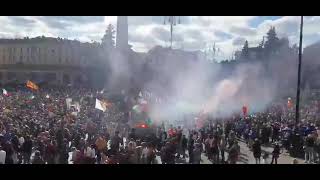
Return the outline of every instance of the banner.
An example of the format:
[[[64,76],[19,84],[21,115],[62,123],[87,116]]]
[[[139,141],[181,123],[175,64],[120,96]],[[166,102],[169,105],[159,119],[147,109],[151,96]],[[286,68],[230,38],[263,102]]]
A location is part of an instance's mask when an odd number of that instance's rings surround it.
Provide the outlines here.
[[[39,88],[36,84],[29,80],[28,80],[26,84],[27,87],[33,90],[39,90]]]

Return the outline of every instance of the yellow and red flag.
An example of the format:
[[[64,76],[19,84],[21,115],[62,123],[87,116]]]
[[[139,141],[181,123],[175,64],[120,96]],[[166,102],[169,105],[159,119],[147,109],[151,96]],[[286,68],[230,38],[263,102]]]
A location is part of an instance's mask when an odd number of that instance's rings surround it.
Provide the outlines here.
[[[26,84],[27,87],[33,90],[39,90],[39,88],[36,84],[29,80],[28,80]]]

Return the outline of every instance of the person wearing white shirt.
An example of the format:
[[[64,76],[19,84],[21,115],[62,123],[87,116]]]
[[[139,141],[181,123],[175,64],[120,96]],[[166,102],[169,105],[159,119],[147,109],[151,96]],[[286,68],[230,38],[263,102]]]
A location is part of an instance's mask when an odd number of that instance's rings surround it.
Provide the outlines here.
[[[5,164],[6,154],[6,153],[2,148],[0,145],[0,164]]]

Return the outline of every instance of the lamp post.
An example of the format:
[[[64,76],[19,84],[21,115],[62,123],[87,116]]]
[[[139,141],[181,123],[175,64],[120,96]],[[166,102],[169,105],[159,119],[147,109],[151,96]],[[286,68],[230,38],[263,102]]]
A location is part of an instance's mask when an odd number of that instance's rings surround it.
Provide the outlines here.
[[[299,51],[299,55],[298,72],[298,79],[297,86],[296,103],[296,107],[295,118],[296,116],[295,122],[296,126],[297,126],[299,122],[300,114],[299,107],[300,109],[300,92],[301,76],[301,72],[302,56],[302,47],[303,31],[303,16],[301,16],[300,30],[300,34]]]
[[[175,25],[180,24],[180,16],[165,16],[164,19],[164,24],[166,24],[168,22],[170,26],[170,48],[172,49],[173,34],[173,30],[174,26],[177,26]]]

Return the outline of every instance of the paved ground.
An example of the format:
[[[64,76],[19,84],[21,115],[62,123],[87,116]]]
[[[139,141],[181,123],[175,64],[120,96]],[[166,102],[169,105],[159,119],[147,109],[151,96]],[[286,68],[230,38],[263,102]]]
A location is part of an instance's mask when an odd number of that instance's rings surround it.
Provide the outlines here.
[[[250,151],[246,144],[240,141],[239,140],[240,150],[240,158],[237,164],[256,164],[252,151]],[[288,153],[283,152],[280,156],[278,160],[278,164],[292,164],[292,162],[294,158],[290,157]],[[206,154],[202,154],[202,158],[201,164],[214,164],[204,155]],[[178,164],[186,164],[189,160],[188,156],[186,159],[180,159],[175,162]],[[262,151],[265,151],[271,154],[273,148],[269,147],[262,147]],[[272,155],[269,155],[269,158],[267,159],[265,164],[271,164],[272,156]],[[304,160],[302,159],[297,159],[299,164],[304,164]],[[161,162],[160,157],[157,157],[157,162],[161,164]],[[228,154],[228,153],[225,153],[226,158],[227,160]],[[261,164],[265,163],[263,161],[261,157]]]

